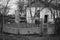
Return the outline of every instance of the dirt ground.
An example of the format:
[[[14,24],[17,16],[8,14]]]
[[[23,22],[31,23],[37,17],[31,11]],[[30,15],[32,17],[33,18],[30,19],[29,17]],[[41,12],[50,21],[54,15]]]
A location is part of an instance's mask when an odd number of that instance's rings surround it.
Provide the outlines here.
[[[10,34],[3,33],[1,34],[0,32],[0,40],[60,40],[60,36],[53,36],[55,37],[49,36],[45,36],[47,37],[43,36],[43,37],[31,35],[29,36],[18,35]]]

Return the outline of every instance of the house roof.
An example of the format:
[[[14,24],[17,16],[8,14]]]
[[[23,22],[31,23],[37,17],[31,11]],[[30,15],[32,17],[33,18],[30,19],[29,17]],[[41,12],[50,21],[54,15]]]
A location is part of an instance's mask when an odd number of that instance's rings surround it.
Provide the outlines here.
[[[59,10],[60,10],[60,1],[55,2],[57,1],[55,0],[54,0],[50,2],[42,1],[43,0],[35,1],[36,0],[32,1],[26,6],[30,7],[34,6],[35,7],[48,7],[52,8],[56,10],[56,9]]]

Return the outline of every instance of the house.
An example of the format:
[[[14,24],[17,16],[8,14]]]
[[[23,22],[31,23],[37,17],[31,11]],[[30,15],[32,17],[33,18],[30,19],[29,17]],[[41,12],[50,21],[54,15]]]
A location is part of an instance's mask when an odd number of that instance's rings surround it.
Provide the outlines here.
[[[52,12],[49,7],[44,7],[45,5],[42,2],[37,2],[30,5],[29,7],[27,7],[27,9],[26,9],[26,14],[27,16],[26,16],[27,22],[32,23],[32,17],[34,17],[34,15],[35,15],[36,11],[41,10],[39,11],[40,14],[39,15],[40,15],[40,18],[39,19],[42,20],[44,24],[46,20],[47,22],[52,22],[53,23],[54,22],[54,18],[53,18],[54,16],[53,16],[53,12],[55,14],[55,19],[56,17],[59,17],[59,14],[60,13],[59,10],[56,11],[55,9],[52,8]],[[31,15],[33,16],[31,17]],[[55,12],[55,13],[54,12]],[[35,20],[34,21],[35,21]],[[35,22],[34,22],[35,23]]]

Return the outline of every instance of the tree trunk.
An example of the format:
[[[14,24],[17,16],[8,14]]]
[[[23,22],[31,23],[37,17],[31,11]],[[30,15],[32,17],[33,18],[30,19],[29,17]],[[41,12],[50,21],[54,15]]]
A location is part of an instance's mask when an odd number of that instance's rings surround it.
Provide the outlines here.
[[[55,12],[54,10],[53,16],[54,22],[55,20]]]

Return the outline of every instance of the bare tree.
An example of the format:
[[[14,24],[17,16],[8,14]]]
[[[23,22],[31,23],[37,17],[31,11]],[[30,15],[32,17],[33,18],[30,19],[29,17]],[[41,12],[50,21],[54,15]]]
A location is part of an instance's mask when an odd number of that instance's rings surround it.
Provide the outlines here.
[[[18,4],[17,2],[18,6],[18,10],[21,12],[23,12],[24,2],[21,2],[21,0],[19,0]]]
[[[3,15],[1,21],[2,19],[1,26],[1,33],[3,31],[4,23],[4,15],[7,14],[7,10],[9,9],[8,6],[10,0],[8,0],[6,5],[2,5],[1,3],[2,7],[0,10],[1,10],[1,14]]]

